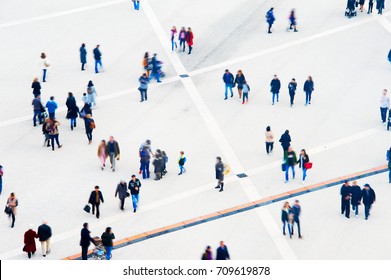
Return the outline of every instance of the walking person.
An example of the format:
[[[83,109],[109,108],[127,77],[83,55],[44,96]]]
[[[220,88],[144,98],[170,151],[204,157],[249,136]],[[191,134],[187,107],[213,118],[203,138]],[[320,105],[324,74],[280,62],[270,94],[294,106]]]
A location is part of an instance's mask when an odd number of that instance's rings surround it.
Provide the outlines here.
[[[180,171],[178,175],[181,175],[187,171],[185,167],[184,166],[186,162],[186,156],[184,155],[184,151],[180,151],[180,156],[178,162],[179,167]]]
[[[300,220],[301,208],[299,200],[295,200],[295,203],[292,208],[293,219],[292,224],[292,236],[294,233],[294,224],[296,223],[298,231],[298,235],[299,239],[302,239],[301,230]]]
[[[391,48],[388,54],[388,60],[391,64]]]
[[[44,135],[45,139],[44,144],[43,146],[50,147],[51,145],[51,137],[49,132],[49,128],[51,121],[48,117],[43,124],[42,127],[42,132]]]
[[[365,0],[359,0],[359,5],[360,5],[359,9],[362,13],[363,12],[364,4],[365,4]]]
[[[385,0],[376,0],[377,2],[376,9],[378,10],[378,14],[382,15],[382,11],[384,8],[384,4]]]
[[[389,160],[388,163],[389,177],[389,182],[391,185],[391,160]],[[0,177],[0,188],[1,186],[1,175]],[[1,188],[0,190],[0,195],[1,193]]]
[[[268,24],[268,34],[271,34],[272,33],[271,30],[273,24],[275,20],[274,12],[273,14],[274,9],[275,8],[271,7],[266,14],[266,20]]]
[[[27,253],[29,260],[33,254],[34,255],[36,251],[36,247],[35,238],[39,238],[38,237],[37,233],[33,230],[33,225],[30,225],[28,230],[24,233],[24,244],[23,251],[25,251]]]
[[[43,75],[42,82],[46,82],[47,72],[48,68],[50,65],[50,63],[45,53],[41,53],[42,66],[43,71]]]
[[[369,0],[368,7],[368,9],[367,14],[368,14],[372,13],[373,5],[373,0]]]
[[[67,113],[66,118],[70,120],[70,125],[72,131],[76,126],[77,124],[76,120],[78,116],[79,112],[79,108],[77,106],[76,100],[71,91],[70,93],[69,91],[67,101],[66,99]]]
[[[272,94],[272,105],[274,105],[275,99],[276,97],[276,101],[279,102],[279,92],[281,87],[281,83],[277,76],[278,75],[274,75],[274,76],[270,84],[271,89],[270,90]]]
[[[162,175],[164,162],[164,158],[163,157],[160,149],[157,149],[155,155],[154,154],[154,159],[152,163],[154,167],[154,170],[155,176],[154,180],[158,180],[162,179]]]
[[[98,151],[97,154],[100,160],[101,164],[101,169],[104,170],[107,157],[108,157],[107,151],[107,147],[105,139],[104,141],[103,139],[98,147]]]
[[[58,105],[56,101],[54,99],[56,98],[53,96],[51,96],[49,101],[47,101],[46,106],[47,110],[48,108],[49,117],[52,121],[55,117],[55,112],[58,107]]]
[[[373,202],[374,204],[376,200],[376,196],[374,191],[370,186],[369,184],[364,184],[364,188],[362,191],[362,201],[364,205],[365,211],[365,220],[368,220],[368,218],[370,214],[370,210],[372,206]]]
[[[224,100],[226,100],[228,97],[228,89],[230,90],[231,94],[231,99],[233,96],[233,91],[232,89],[234,85],[234,77],[232,73],[227,69],[226,69],[222,79],[225,85],[225,96]]]
[[[207,246],[206,250],[205,251],[202,256],[201,260],[213,260],[213,258],[211,246]]]
[[[124,210],[124,206],[125,200],[129,195],[129,194],[127,191],[127,185],[125,181],[121,180],[119,184],[118,183],[117,188],[115,193],[115,197],[117,197],[117,194],[120,201],[120,209],[123,210]]]
[[[4,169],[2,165],[0,165],[0,195],[2,194],[3,184],[2,179],[4,175]]]
[[[34,98],[36,98],[36,97],[41,95],[41,86],[39,82],[39,79],[36,77],[35,77],[32,83],[31,89],[32,87],[33,91]]]
[[[266,150],[268,156],[273,150],[274,142],[274,133],[272,131],[270,126],[268,126],[266,127],[265,136]]]
[[[283,157],[284,161],[286,159],[286,155],[289,147],[290,147],[291,139],[289,132],[289,130],[286,130],[281,136],[279,142],[280,142],[283,149]]]
[[[224,173],[225,167],[223,162],[222,161],[221,157],[217,156],[219,157],[216,157],[215,172],[216,173],[217,185],[215,188],[220,190],[218,191],[221,192],[223,191],[224,183]]]
[[[143,179],[147,179],[150,178],[150,172],[149,168],[150,162],[150,157],[151,159],[150,153],[147,147],[143,147],[141,151],[140,152],[140,169],[139,174],[142,174]]]
[[[387,112],[390,107],[390,100],[387,94],[387,89],[384,89],[383,92],[382,96],[380,98],[380,109],[382,124],[384,125],[386,124],[386,120]]]
[[[295,9],[292,9],[289,16],[290,25],[288,29],[286,30],[288,31],[293,29],[295,31],[293,32],[298,32],[297,28],[296,27],[297,23],[296,22],[296,18]]]
[[[147,101],[148,96],[147,95],[148,86],[149,80],[148,75],[145,73],[143,73],[141,77],[140,77],[138,81],[139,81],[140,85],[138,89],[140,92],[141,99],[140,102]]]
[[[87,89],[87,102],[90,106],[92,108],[96,108],[97,104],[96,103],[96,98],[97,94],[93,83],[91,80],[88,82]]]
[[[95,128],[96,128],[96,124],[95,124],[94,120],[90,114],[87,114],[84,119],[85,125],[85,129],[87,137],[89,142],[88,144],[90,145],[92,142],[92,133]]]
[[[115,236],[113,232],[111,227],[107,227],[105,231],[101,236],[102,244],[104,247],[106,251],[106,260],[110,260],[112,256],[113,242],[113,241],[115,238]]]
[[[50,253],[50,248],[51,250],[50,244],[50,240],[52,236],[52,231],[50,227],[50,226],[47,225],[47,221],[45,219],[39,227],[38,226],[37,234],[41,243],[41,248],[43,257],[47,257],[45,256]]]
[[[152,65],[151,66],[151,62],[149,58],[149,54],[150,53],[146,52],[143,59],[142,63],[143,67],[147,74],[148,79],[149,78]]]
[[[292,229],[291,224],[289,220],[289,217],[292,211],[290,206],[289,203],[290,202],[285,202],[282,209],[281,214],[281,220],[283,224],[283,234],[285,237],[286,233],[286,225],[287,225],[290,238],[292,238]]]
[[[132,198],[132,200],[134,212],[135,213],[138,208],[139,200],[139,194],[141,186],[141,183],[139,179],[138,180],[134,174],[133,176],[132,174],[131,179],[128,184],[128,187],[130,191]]]
[[[80,111],[80,116],[81,118],[85,118],[85,116],[89,114],[90,115],[92,115],[92,110],[90,105],[88,103],[86,98],[85,101],[83,108]],[[86,95],[86,93],[82,94],[85,95]]]
[[[102,55],[100,49],[99,50],[100,45],[97,45],[95,49],[93,49],[93,53],[95,61],[95,73],[99,73],[99,71],[98,67],[99,65],[102,70],[103,67],[101,59]]]
[[[106,147],[106,153],[109,157],[110,158],[111,168],[113,172],[115,171],[116,167],[116,160],[119,160],[120,158],[120,150],[119,145],[117,141],[115,141],[113,136],[110,136],[109,140]]]
[[[313,80],[311,76],[309,76],[304,84],[304,85],[303,89],[306,95],[306,101],[305,106],[311,104],[311,97],[312,93],[314,90],[314,84]]]
[[[289,169],[292,169],[292,178],[294,181],[295,177],[295,171],[294,166],[298,163],[296,154],[291,147],[288,148],[286,159],[285,162],[286,167],[285,172],[285,183],[289,182]]]
[[[189,27],[186,33],[186,35],[185,39],[187,44],[189,48],[188,56],[189,55],[190,55],[192,51],[193,47],[193,42],[194,36],[192,31],[190,27]]]
[[[83,42],[79,50],[80,54],[81,67],[81,71],[83,71],[86,69],[84,68],[86,63],[87,63],[87,54],[85,42],[84,44]]]
[[[160,62],[157,58],[157,54],[155,53],[151,61],[152,68],[152,72],[150,78],[151,81],[154,77],[156,79],[157,83],[160,83],[160,74],[159,70],[161,69]]]
[[[170,31],[171,39],[171,44],[172,52],[174,52],[174,48],[175,49],[177,48],[177,44],[175,40],[175,35],[176,37],[177,31],[176,26],[173,26]]]
[[[89,227],[88,223],[84,223],[82,228],[81,233],[80,245],[82,249],[82,260],[87,260],[88,247],[90,246],[91,242],[95,245],[96,245],[95,241],[94,240],[90,235]]]
[[[234,82],[234,86],[233,86],[234,88],[236,84],[237,86],[239,96],[239,99],[242,99],[242,95],[243,85],[244,84],[246,80],[244,74],[243,76],[242,70],[238,70],[238,71],[235,78]]]
[[[185,52],[185,48],[186,36],[186,32],[185,27],[182,27],[179,33],[178,37],[180,45],[180,50],[182,47],[182,51]]]
[[[248,85],[246,81],[243,84],[243,99],[242,104],[248,103],[248,95],[250,90],[250,86]]]
[[[40,124],[42,124],[41,117],[42,107],[44,110],[44,107],[41,101],[41,99],[39,95],[33,99],[32,104],[34,113],[33,118],[33,125],[34,127],[37,126],[37,117]]]
[[[132,1],[134,5],[134,10],[139,10],[140,8],[140,1],[138,0],[132,0]]]
[[[306,166],[309,162],[309,158],[308,154],[307,154],[305,149],[302,149],[300,153],[299,160],[296,162],[299,163],[299,168],[303,169],[302,170],[302,183],[304,184],[307,177],[307,166]]]
[[[95,190],[91,192],[88,203],[90,203],[92,206],[92,215],[94,215],[95,213],[95,209],[96,207],[96,218],[99,219],[100,215],[100,209],[99,211],[100,203],[100,202],[104,203],[104,201],[102,193],[99,189],[99,186],[95,186]]]
[[[162,151],[162,153],[161,151],[162,157],[163,161],[162,159],[163,164],[162,169],[162,177],[168,173],[166,166],[168,162],[168,157],[165,151]]]
[[[292,78],[291,82],[288,85],[288,89],[290,97],[290,106],[293,107],[294,103],[294,97],[296,92],[297,84],[295,78]]]
[[[10,209],[11,210],[8,214],[9,218],[11,218],[11,228],[13,228],[15,224],[16,209],[18,205],[18,200],[13,192],[12,192],[7,200],[6,204]]]
[[[345,180],[345,181],[340,190],[341,200],[341,214],[344,214],[345,212],[345,216],[346,218],[350,218],[350,206],[351,192],[351,188],[348,180]]]
[[[361,203],[362,195],[362,191],[360,187],[360,186],[357,185],[357,181],[353,181],[352,185],[350,188],[351,196],[351,200],[352,210],[355,211],[355,217],[358,218],[358,214],[359,210],[358,207]]]
[[[230,257],[227,246],[224,243],[224,241],[220,241],[220,245],[218,249],[217,248],[216,256],[216,260],[229,260],[230,258]]]
[[[51,141],[52,149],[54,152],[54,142],[55,140],[58,147],[59,148],[63,147],[61,146],[59,142],[59,133],[58,126],[62,125],[55,119],[52,120],[51,119],[47,128],[49,132],[50,139]]]

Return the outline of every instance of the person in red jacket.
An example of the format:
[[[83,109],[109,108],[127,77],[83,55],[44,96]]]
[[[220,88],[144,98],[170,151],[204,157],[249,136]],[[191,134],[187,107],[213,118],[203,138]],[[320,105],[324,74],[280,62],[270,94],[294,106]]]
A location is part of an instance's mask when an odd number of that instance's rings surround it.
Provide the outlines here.
[[[30,225],[29,230],[25,232],[24,237],[24,246],[23,251],[27,252],[28,256],[28,258],[32,258],[31,257],[36,251],[35,237],[36,238],[38,238],[38,236],[36,232],[32,229],[34,225]]]
[[[189,47],[189,50],[188,54],[191,54],[193,43],[194,36],[193,35],[191,28],[189,27],[186,33],[186,35],[185,39]]]

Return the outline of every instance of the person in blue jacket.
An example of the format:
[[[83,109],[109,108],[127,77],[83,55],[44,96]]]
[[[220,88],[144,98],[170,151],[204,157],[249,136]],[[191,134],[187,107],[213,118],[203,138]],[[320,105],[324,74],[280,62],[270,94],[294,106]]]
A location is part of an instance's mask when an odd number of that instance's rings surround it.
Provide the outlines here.
[[[224,79],[223,80],[225,84],[225,96],[224,100],[226,100],[228,97],[228,89],[230,90],[231,94],[231,99],[233,96],[233,91],[232,89],[234,85],[234,77],[232,73],[227,69],[226,69],[222,79]]]
[[[271,30],[273,24],[275,20],[274,14],[273,12],[274,8],[272,6],[269,11],[268,11],[266,15],[266,19],[268,24],[268,34],[271,34],[272,33]]]
[[[54,101],[54,96],[51,96],[49,101],[46,104],[46,108],[48,109],[49,117],[52,121],[55,117],[55,112],[58,107],[58,105],[56,101]]]
[[[85,70],[84,67],[87,62],[87,53],[84,42],[81,46],[79,52],[80,50],[80,60],[82,65],[81,67],[81,71],[84,71]]]
[[[146,73],[143,73],[141,77],[140,77],[138,81],[139,81],[140,85],[138,89],[140,92],[141,98],[140,102],[147,101],[148,95],[147,97],[147,93],[148,87],[149,79]]]
[[[388,54],[388,59],[391,64],[391,48]]]

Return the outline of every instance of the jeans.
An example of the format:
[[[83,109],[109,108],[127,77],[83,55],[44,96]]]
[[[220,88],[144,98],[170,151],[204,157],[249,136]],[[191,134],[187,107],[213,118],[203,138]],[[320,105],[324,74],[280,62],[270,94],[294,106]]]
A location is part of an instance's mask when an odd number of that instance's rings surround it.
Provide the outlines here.
[[[297,224],[298,232],[298,236],[301,237],[301,233],[300,222],[299,218],[295,218],[292,223],[292,236],[293,234],[293,227],[295,223]]]
[[[364,205],[365,217],[365,219],[368,219],[369,214],[370,216],[370,211],[371,205]]]
[[[371,13],[372,13],[373,6],[373,2],[369,2],[368,7],[368,14]]]
[[[46,82],[47,70],[48,69],[43,69],[43,77],[42,81],[45,82]]]
[[[82,248],[82,260],[87,260],[88,247],[90,246],[81,246]]]
[[[71,128],[76,127],[76,118],[71,118],[70,120],[70,124]]]
[[[246,100],[248,103],[248,92],[243,92],[243,104]]]
[[[55,112],[49,112],[49,117],[52,121],[55,117]]]
[[[287,221],[283,221],[283,233],[285,236],[285,229],[287,224],[288,228],[288,230],[290,237],[292,234],[292,229],[291,224]]]
[[[104,247],[106,251],[106,260],[110,260],[111,259],[111,255],[113,247],[111,246],[106,246]]]
[[[307,91],[309,92],[306,92],[306,104],[305,102],[306,105],[311,103],[311,96],[312,92],[311,91]]]
[[[139,199],[139,194],[132,194],[132,197],[133,209],[136,210],[138,205]]]
[[[352,210],[355,211],[355,214],[357,217],[358,213],[358,205],[352,205]]]
[[[391,169],[389,169],[389,183],[391,183]],[[1,176],[0,178],[0,194],[1,192]]]
[[[272,104],[274,104],[275,100],[275,96],[278,103],[279,101],[279,93],[272,93]]]
[[[34,110],[33,123],[35,127],[36,125],[36,121],[37,115],[39,120],[41,112],[40,110],[39,110]]]
[[[290,98],[290,104],[293,105],[294,104],[294,100],[295,92],[289,92]]]
[[[13,228],[15,223],[15,215],[13,210],[9,215],[8,213],[9,216],[12,220],[11,228]]]
[[[180,171],[179,175],[180,174],[181,174],[185,172],[186,172],[186,168],[182,165],[179,165]]]
[[[171,41],[172,49],[173,52],[175,47],[176,48],[177,48],[177,44],[173,38]]]
[[[273,24],[272,23],[268,23],[268,33],[271,33],[271,29]]]
[[[387,112],[388,108],[386,108],[380,107],[381,117],[383,123],[387,122],[386,121]]]
[[[137,10],[139,10],[140,6],[140,1],[133,1],[134,5],[134,9]]]
[[[98,66],[99,64],[100,68],[102,68],[102,64],[101,60],[95,60],[95,73],[99,73]]]
[[[141,169],[142,173],[143,179],[146,179],[150,177],[149,164],[151,162],[147,161],[149,162],[141,162],[140,171]]]
[[[51,139],[52,150],[54,150],[54,139],[56,142],[58,147],[60,148],[59,138],[59,134],[52,134],[54,135],[50,135]]]
[[[95,213],[95,209],[96,207],[96,217],[99,218],[100,216],[100,211],[99,209],[100,203],[95,203],[97,204],[92,204],[92,215],[94,215]]]
[[[274,142],[265,142],[266,144],[266,151],[268,155],[271,151],[272,153]]]
[[[110,151],[109,156],[111,165],[113,170],[115,170],[116,164],[116,160],[115,153],[111,152]]]
[[[150,76],[151,81],[154,77],[157,81],[157,82],[161,82],[160,79],[160,73],[158,72],[154,73],[152,72]]]
[[[292,169],[292,175],[294,180],[295,176],[295,172],[294,165],[288,165],[287,163],[285,173],[285,181],[289,181],[289,175],[288,173],[289,169]]]
[[[344,214],[345,212],[345,216],[348,218],[350,217],[350,200],[346,200],[343,196],[341,199],[341,214]]]
[[[185,39],[181,39],[179,40],[180,44],[180,48],[183,44],[183,52],[185,52]]]
[[[147,89],[139,89],[141,97],[141,101],[147,100]]]
[[[43,255],[45,255],[50,252],[50,238],[44,241],[41,241],[42,256]]]
[[[86,134],[89,141],[92,141],[92,130],[86,130]]]
[[[228,97],[228,89],[229,89],[231,93],[231,97],[233,97],[233,95],[232,84],[225,84],[225,99],[229,98]]]
[[[305,181],[306,177],[307,177],[306,172],[307,174],[307,169],[303,167],[302,166],[302,170],[303,174],[302,173],[303,177],[302,175],[302,181]]]
[[[85,67],[85,63],[82,63],[81,70],[84,71],[85,70],[84,65]]]

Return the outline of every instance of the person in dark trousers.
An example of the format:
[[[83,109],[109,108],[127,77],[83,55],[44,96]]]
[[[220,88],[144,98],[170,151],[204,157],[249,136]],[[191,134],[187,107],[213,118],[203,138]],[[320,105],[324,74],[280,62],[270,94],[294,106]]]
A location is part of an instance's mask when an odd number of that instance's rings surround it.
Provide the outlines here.
[[[186,162],[186,159],[187,161],[185,154],[184,156],[184,151],[180,151],[180,156],[178,162],[179,167],[180,171],[178,174],[179,175],[181,175],[187,171],[185,167],[184,166]]]
[[[92,142],[92,133],[96,126],[94,120],[90,114],[87,114],[84,119],[85,125],[86,134],[90,145]]]
[[[100,209],[99,211],[100,203],[100,202],[104,203],[104,201],[102,193],[99,189],[99,186],[95,186],[95,190],[91,192],[88,203],[90,203],[92,206],[92,215],[94,215],[95,213],[95,209],[96,207],[96,218],[98,218],[99,220],[100,214]]]
[[[135,213],[138,207],[139,199],[139,194],[141,186],[141,183],[139,179],[137,179],[135,175],[132,175],[131,179],[128,184],[128,187],[130,191],[132,198],[132,200],[134,212]]]
[[[192,51],[193,47],[193,43],[194,37],[193,33],[190,27],[189,27],[186,33],[186,37],[185,37],[187,45],[188,45],[189,49],[188,55],[190,55]]]
[[[107,227],[105,231],[101,236],[102,244],[104,247],[106,251],[106,260],[110,260],[112,256],[113,242],[113,241],[115,238],[115,236],[113,232],[111,227]]]
[[[120,209],[123,210],[124,210],[124,206],[125,200],[129,195],[129,193],[127,191],[127,185],[125,181],[121,180],[121,181],[117,186],[116,192],[115,193],[115,197],[117,197],[117,194],[120,200]]]
[[[134,4],[134,8],[135,10],[139,10],[140,8],[140,1],[136,0],[132,0],[133,4]]]
[[[147,93],[148,87],[149,79],[146,73],[143,73],[139,80],[140,85],[138,89],[140,92],[141,99],[140,102],[147,101],[148,95],[147,97]]]
[[[50,253],[50,240],[52,235],[52,231],[50,227],[50,226],[47,225],[47,221],[45,219],[39,227],[38,226],[37,234],[41,243],[41,248],[43,257],[46,257],[47,254]]]
[[[297,163],[299,163],[299,168],[303,169],[302,170],[302,183],[304,184],[305,181],[307,176],[307,170],[306,165],[309,161],[310,160],[308,154],[307,154],[305,149],[302,149],[300,153],[299,159],[298,159]]]
[[[388,54],[388,60],[391,64],[391,48]]]
[[[48,109],[49,117],[52,121],[55,117],[55,112],[58,107],[58,105],[56,101],[54,99],[56,98],[53,96],[51,96],[49,101],[47,102],[45,107]]]
[[[186,32],[185,27],[182,27],[178,35],[178,37],[180,45],[180,50],[179,50],[180,52],[182,47],[182,52],[185,52],[185,47],[186,43],[185,45],[186,39]]]
[[[40,96],[38,95],[33,99],[32,104],[34,113],[33,118],[33,125],[34,127],[37,126],[37,116],[38,118],[39,124],[42,124],[42,120],[41,116],[42,108],[44,108],[43,104],[42,104]]]
[[[99,48],[100,46],[101,45],[97,45],[95,49],[94,48],[93,53],[95,61],[95,73],[99,73],[98,65],[99,65],[101,69],[103,67],[102,64],[101,57],[102,55]]]
[[[90,246],[91,242],[95,245],[97,245],[96,244],[94,240],[90,235],[90,232],[88,228],[89,227],[88,223],[84,223],[81,232],[80,246],[82,247],[82,260],[87,260],[88,247]]]
[[[378,14],[382,15],[382,11],[384,8],[384,4],[385,0],[376,0],[377,2],[376,9],[378,10]]]
[[[220,241],[220,246],[217,250],[216,256],[216,260],[229,260],[230,258],[230,257],[227,246],[224,243],[224,241]]]
[[[299,200],[295,200],[295,203],[292,208],[293,219],[292,224],[292,236],[294,233],[294,226],[295,222],[297,224],[298,234],[299,239],[302,239],[301,230],[300,220],[301,208]]]
[[[154,167],[154,170],[155,176],[154,180],[158,180],[162,179],[162,175],[164,162],[164,158],[163,157],[160,149],[157,149],[155,155],[154,154],[154,159],[152,163]]]
[[[150,178],[150,172],[149,168],[150,160],[150,153],[148,149],[148,147],[143,147],[141,151],[140,152],[140,171],[142,174],[143,179],[147,179]]]
[[[42,133],[44,134],[45,138],[44,145],[42,146],[50,147],[51,145],[51,137],[49,131],[49,127],[51,122],[49,118],[47,118],[44,122],[42,126]]]
[[[42,82],[46,83],[47,71],[50,65],[50,63],[45,53],[41,53],[42,66],[43,73]]]
[[[116,160],[119,160],[120,158],[120,150],[119,145],[117,141],[115,141],[113,136],[110,136],[109,140],[106,147],[106,155],[108,155],[110,159],[111,167],[112,171],[114,172],[116,168]]]
[[[288,88],[290,99],[290,106],[293,107],[294,103],[294,97],[296,92],[297,84],[295,78],[292,78],[291,82],[288,84]]]
[[[290,202],[285,202],[281,212],[281,220],[283,224],[283,235],[286,235],[286,225],[287,225],[290,238],[292,238],[292,230],[291,225],[289,219],[289,215],[290,215],[292,211],[290,206],[289,203]]]
[[[3,184],[2,185],[2,180],[4,173],[4,169],[2,165],[0,165],[0,195],[2,194]]]
[[[367,14],[368,14],[372,13],[373,5],[373,0],[369,0],[368,6],[368,10]]]
[[[270,84],[271,89],[270,90],[272,94],[272,105],[274,105],[275,99],[276,97],[276,101],[279,102],[279,92],[281,87],[281,83],[277,76],[278,75],[274,75],[274,76]]]
[[[295,9],[292,9],[289,16],[290,25],[288,29],[286,30],[288,31],[293,29],[295,31],[293,32],[298,32],[297,28],[295,27],[297,26],[296,19]]]
[[[272,131],[270,126],[267,126],[266,129],[265,135],[266,151],[268,155],[273,151],[274,141],[274,133]]]
[[[348,180],[345,180],[345,181],[340,190],[341,200],[341,214],[344,214],[345,212],[345,216],[346,218],[350,218],[350,206],[351,192],[351,188]]]
[[[387,89],[384,89],[379,101],[380,101],[380,109],[382,124],[385,125],[386,123],[387,112],[390,107],[390,100],[387,94]]]
[[[266,14],[266,20],[268,24],[268,34],[271,34],[272,33],[271,30],[273,24],[275,20],[275,17],[273,12],[274,10],[273,6],[272,8],[270,8],[268,12]]]
[[[163,161],[162,172],[162,177],[168,173],[166,166],[168,162],[168,157],[165,151],[163,151],[161,152],[163,160],[162,163]]]
[[[242,99],[242,95],[243,85],[246,80],[244,74],[243,76],[242,70],[238,70],[237,74],[234,81],[234,86],[237,85],[238,92],[239,96],[239,99]]]
[[[314,84],[313,80],[311,76],[309,76],[304,84],[304,85],[303,89],[306,95],[306,101],[305,106],[311,104],[311,97],[312,93],[314,90]]]
[[[355,217],[358,218],[358,214],[359,210],[358,207],[361,203],[362,193],[360,186],[357,185],[357,181],[353,181],[352,185],[350,189],[351,195],[351,200],[352,210],[355,211]]]
[[[388,165],[389,175],[389,182],[391,185],[391,161],[388,161]],[[0,186],[1,184],[1,175],[0,177]],[[1,194],[1,190],[0,188],[0,192]]]
[[[36,76],[36,78],[34,78],[31,88],[33,89],[33,93],[35,99],[36,97],[41,95],[41,86],[39,82],[39,80]]]
[[[29,230],[27,230],[24,234],[24,244],[23,251],[25,251],[28,255],[29,260],[33,254],[34,255],[36,251],[36,247],[35,238],[39,238],[38,237],[37,233],[33,230],[33,225],[30,225]]]
[[[156,52],[153,56],[152,60],[151,58],[152,71],[150,77],[149,77],[151,81],[154,77],[156,79],[157,83],[159,83],[161,82],[160,78],[160,74],[159,70],[161,69],[161,65],[160,67],[161,62],[157,59],[157,55]]]
[[[376,196],[374,191],[370,186],[369,184],[364,184],[364,188],[362,191],[362,201],[364,205],[365,211],[365,220],[368,220],[368,218],[370,214],[370,210],[372,205],[376,200]]]
[[[291,142],[291,138],[289,134],[289,130],[286,130],[281,136],[279,142],[280,142],[283,149],[283,158],[285,161],[287,153],[287,152]]]
[[[82,44],[79,50],[80,52],[81,69],[81,71],[83,71],[86,69],[84,68],[86,63],[87,63],[87,54],[85,43],[82,43]]]
[[[78,116],[79,112],[79,108],[77,106],[76,100],[71,91],[70,93],[69,91],[67,101],[66,99],[67,113],[66,118],[70,120],[70,124],[71,130],[77,125],[76,120]]]
[[[211,246],[207,246],[206,250],[205,251],[202,256],[201,260],[213,260],[212,251]]]
[[[12,220],[11,224],[11,228],[13,228],[15,224],[16,209],[18,206],[18,200],[15,195],[14,193],[11,193],[9,198],[7,200],[6,205],[11,208],[11,212],[9,213],[8,214],[9,218],[13,219]]]
[[[225,85],[225,96],[224,100],[226,100],[228,97],[228,89],[230,90],[231,94],[231,99],[233,96],[233,91],[232,89],[234,85],[234,77],[232,73],[227,69],[226,69],[224,74],[222,78]]]
[[[52,147],[52,151],[56,150],[54,148],[55,140],[58,147],[59,148],[63,147],[62,146],[59,141],[59,132],[58,128],[61,124],[55,119],[51,120],[50,118],[49,126],[48,124],[47,129],[49,133]]]
[[[222,192],[224,187],[224,168],[225,170],[224,164],[222,161],[221,157],[217,156],[219,157],[216,157],[216,163],[215,168],[216,178],[218,181],[217,186],[214,188],[219,189],[221,189],[218,191]]]
[[[286,167],[285,172],[285,182],[286,184],[289,180],[289,169],[292,169],[292,178],[294,181],[295,177],[295,169],[294,167],[297,163],[298,162],[296,154],[293,150],[292,147],[289,147],[287,153],[285,163]]]

